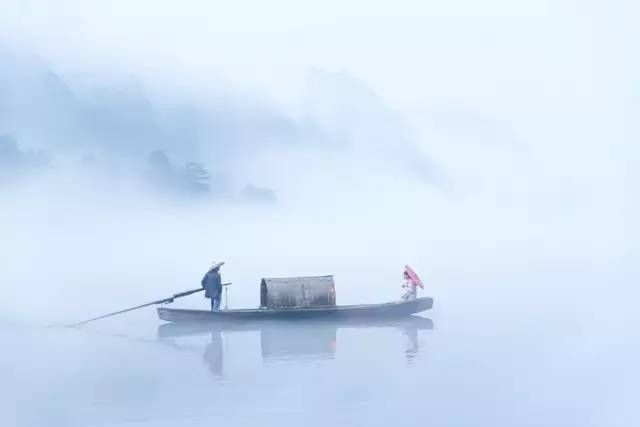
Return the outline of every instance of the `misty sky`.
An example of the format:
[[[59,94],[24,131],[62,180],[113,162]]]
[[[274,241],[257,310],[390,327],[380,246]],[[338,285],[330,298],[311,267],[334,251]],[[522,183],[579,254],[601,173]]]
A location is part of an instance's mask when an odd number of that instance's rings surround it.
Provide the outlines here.
[[[404,255],[416,257],[420,250],[453,266],[453,253],[481,265],[504,255],[523,265],[530,259],[617,263],[631,258],[636,246],[638,113],[637,6],[632,2],[457,1],[438,4],[419,2],[326,2],[304,5],[294,1],[258,2],[154,2],[5,1],[0,22],[5,98],[2,134],[11,134],[22,151],[23,163],[45,152],[52,164],[45,172],[46,198],[39,183],[11,193],[15,211],[4,212],[8,220],[24,219],[24,208],[59,193],[45,210],[50,214],[83,197],[97,197],[83,191],[100,187],[99,193],[129,197],[109,208],[140,203],[137,180],[145,176],[149,152],[161,148],[176,169],[186,161],[200,161],[234,198],[247,186],[272,191],[289,222],[324,242],[313,250],[319,252],[348,229],[365,247],[367,237],[405,248]],[[324,232],[307,230],[308,224],[324,224]],[[400,236],[411,234],[408,244]]]
[[[94,4],[79,1],[45,2],[9,2],[0,19],[3,38],[40,56],[62,74],[134,75],[148,86],[169,91],[198,93],[228,91],[251,100],[264,99],[295,117],[313,112],[322,117],[336,104],[315,105],[309,74],[313,68],[332,73],[344,73],[373,90],[391,110],[401,115],[420,150],[450,167],[463,167],[452,152],[481,149],[532,150],[526,154],[543,160],[544,173],[554,179],[572,175],[582,179],[596,176],[605,180],[627,168],[629,141],[637,135],[632,118],[637,109],[637,31],[632,18],[638,12],[634,2],[582,2],[498,1],[482,2],[457,1],[444,4],[361,2],[301,4],[291,1],[222,3],[197,1],[176,5],[172,2],[113,2]]]

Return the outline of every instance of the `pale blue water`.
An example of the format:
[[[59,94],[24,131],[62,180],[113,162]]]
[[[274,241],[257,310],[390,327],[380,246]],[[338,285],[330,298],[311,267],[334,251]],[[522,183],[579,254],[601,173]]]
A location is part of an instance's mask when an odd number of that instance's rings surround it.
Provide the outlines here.
[[[2,329],[2,425],[11,426],[256,426],[317,426],[342,425],[391,426],[609,426],[635,425],[634,391],[637,385],[637,343],[628,341],[626,332],[590,310],[594,306],[565,294],[519,297],[516,289],[491,298],[470,292],[444,294],[437,298],[435,310],[423,314],[427,319],[420,326],[392,325],[374,327],[326,324],[271,325],[243,331],[179,330],[161,326],[151,309],[92,324],[82,329],[48,328],[36,325],[5,323]]]

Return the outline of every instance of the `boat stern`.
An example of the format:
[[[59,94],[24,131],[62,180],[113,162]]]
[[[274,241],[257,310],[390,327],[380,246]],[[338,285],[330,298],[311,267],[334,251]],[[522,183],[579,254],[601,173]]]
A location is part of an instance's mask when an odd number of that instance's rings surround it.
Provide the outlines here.
[[[172,321],[171,310],[168,309],[164,307],[160,307],[156,309],[157,311],[158,316],[160,320],[168,321]]]
[[[416,310],[417,309],[416,313],[424,311],[429,310],[434,307],[433,306],[433,298],[429,297],[422,297],[424,298],[419,298],[415,300],[417,304]]]

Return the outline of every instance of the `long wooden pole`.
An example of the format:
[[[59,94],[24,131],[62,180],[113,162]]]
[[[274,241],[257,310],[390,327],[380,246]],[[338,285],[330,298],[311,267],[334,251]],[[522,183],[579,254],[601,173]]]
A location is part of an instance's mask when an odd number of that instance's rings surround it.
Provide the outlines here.
[[[199,288],[195,289],[177,293],[170,297],[147,303],[103,315],[76,323],[65,326],[70,327],[74,327],[78,326],[97,320],[121,314],[149,306],[154,305],[173,302],[177,298],[184,297],[204,290],[204,288]],[[221,286],[227,286],[232,283],[226,283]]]

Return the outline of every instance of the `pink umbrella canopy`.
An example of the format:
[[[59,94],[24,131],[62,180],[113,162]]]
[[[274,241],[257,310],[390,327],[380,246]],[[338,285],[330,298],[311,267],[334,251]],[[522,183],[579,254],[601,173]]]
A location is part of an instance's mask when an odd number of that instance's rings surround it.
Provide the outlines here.
[[[405,270],[409,278],[413,285],[420,287],[421,289],[425,289],[422,282],[418,276],[414,271],[409,265],[405,265]]]

